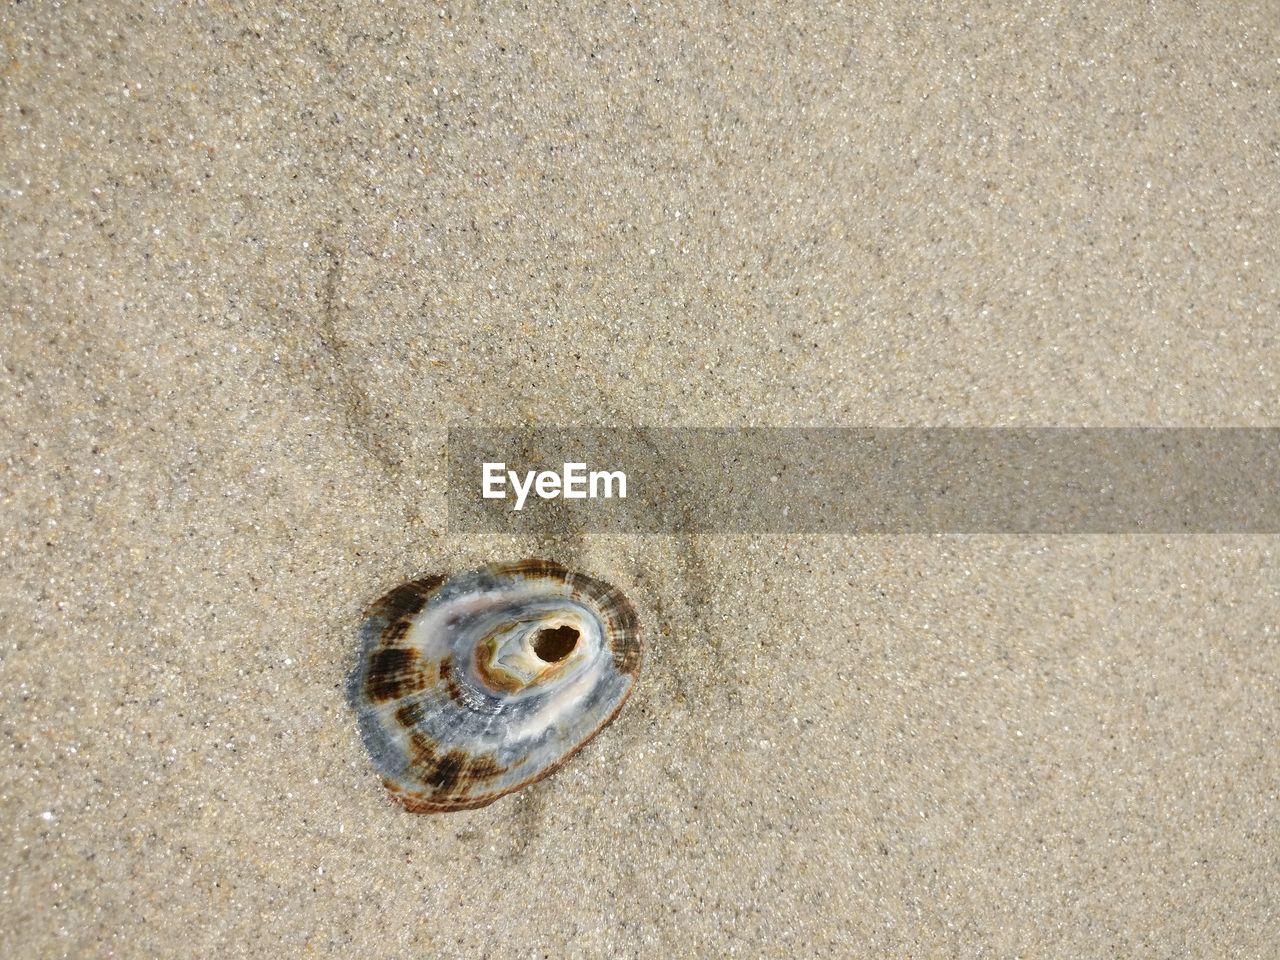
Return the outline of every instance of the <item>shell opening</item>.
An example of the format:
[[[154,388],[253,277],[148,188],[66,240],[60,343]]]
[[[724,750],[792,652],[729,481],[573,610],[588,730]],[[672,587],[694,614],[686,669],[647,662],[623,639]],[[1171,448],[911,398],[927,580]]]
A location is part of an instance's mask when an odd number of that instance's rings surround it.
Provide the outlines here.
[[[577,645],[580,635],[579,631],[570,625],[541,630],[534,640],[533,648],[536,656],[541,660],[548,663],[559,663],[570,655]]]

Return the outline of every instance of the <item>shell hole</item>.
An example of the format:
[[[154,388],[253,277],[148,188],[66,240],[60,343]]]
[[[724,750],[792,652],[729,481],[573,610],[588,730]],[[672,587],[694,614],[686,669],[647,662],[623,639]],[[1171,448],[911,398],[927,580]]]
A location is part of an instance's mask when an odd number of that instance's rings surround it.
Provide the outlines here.
[[[537,635],[534,641],[534,654],[544,662],[555,663],[564,660],[573,650],[576,646],[580,635],[578,630],[570,626],[562,626],[543,630]]]

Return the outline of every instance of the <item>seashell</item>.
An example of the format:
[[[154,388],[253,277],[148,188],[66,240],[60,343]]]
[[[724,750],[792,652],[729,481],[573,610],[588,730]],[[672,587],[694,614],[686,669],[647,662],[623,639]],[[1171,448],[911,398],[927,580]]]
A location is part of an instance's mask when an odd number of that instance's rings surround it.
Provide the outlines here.
[[[359,659],[348,681],[348,698],[372,761],[395,799],[411,812],[437,812],[477,808],[549,775],[614,718],[631,692],[642,659],[638,620],[630,602],[614,587],[546,560],[525,560],[452,575],[427,577],[398,586],[371,605],[362,626]]]

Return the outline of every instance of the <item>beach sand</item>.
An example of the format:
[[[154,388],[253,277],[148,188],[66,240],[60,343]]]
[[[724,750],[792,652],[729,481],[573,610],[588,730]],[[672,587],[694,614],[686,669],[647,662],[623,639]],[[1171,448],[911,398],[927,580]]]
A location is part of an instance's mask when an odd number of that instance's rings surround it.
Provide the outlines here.
[[[1266,1],[1205,7],[1091,2],[1056,5],[582,5],[528,12],[466,4],[11,4],[0,17],[0,730],[0,954],[6,957],[1273,957],[1279,935],[1280,558],[1275,537],[484,536],[449,533],[444,488],[447,425],[1273,425],[1279,422],[1280,10]],[[476,812],[414,817],[394,807],[372,771],[341,693],[363,606],[406,577],[532,555],[546,555],[622,586],[643,617],[648,649],[639,687],[619,719],[555,776]]]

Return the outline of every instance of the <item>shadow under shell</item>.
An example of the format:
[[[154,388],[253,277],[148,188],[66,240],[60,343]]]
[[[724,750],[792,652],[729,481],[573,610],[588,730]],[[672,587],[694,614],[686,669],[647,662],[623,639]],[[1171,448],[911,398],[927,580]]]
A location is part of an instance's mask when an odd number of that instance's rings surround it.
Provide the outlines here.
[[[358,661],[348,680],[347,695],[372,761],[394,797],[411,812],[440,812],[480,807],[550,774],[614,718],[631,692],[642,661],[638,619],[630,602],[617,588],[548,560],[523,560],[447,576],[432,576],[399,585],[371,605],[362,626]]]

